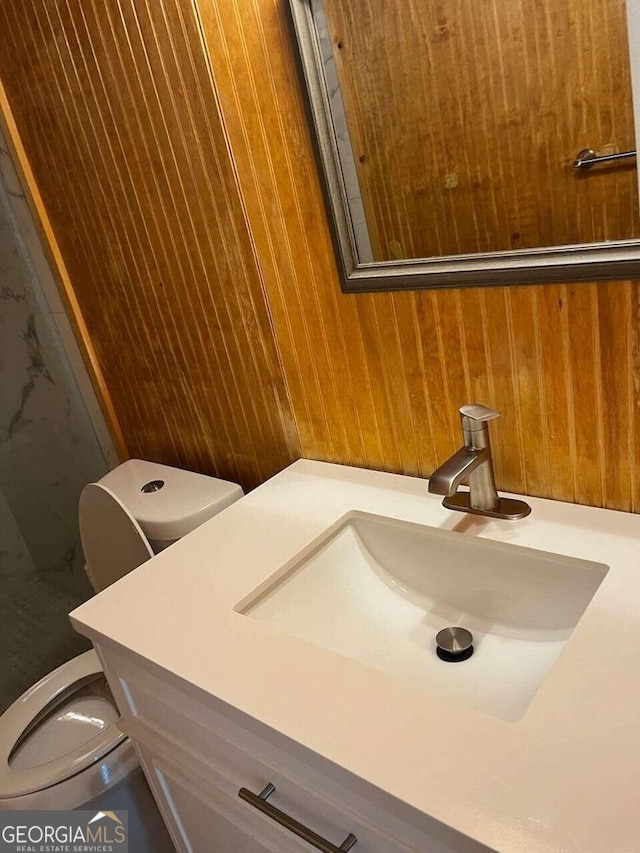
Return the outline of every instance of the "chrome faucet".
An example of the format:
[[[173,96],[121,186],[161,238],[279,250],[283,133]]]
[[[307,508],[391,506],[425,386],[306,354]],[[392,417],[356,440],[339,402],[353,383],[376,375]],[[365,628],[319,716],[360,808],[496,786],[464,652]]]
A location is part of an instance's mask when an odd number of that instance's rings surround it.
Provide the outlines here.
[[[429,493],[444,495],[443,506],[453,510],[511,520],[525,518],[532,509],[523,501],[499,496],[495,486],[488,426],[488,422],[498,417],[500,413],[479,404],[468,404],[460,409],[464,446],[434,471],[429,481]],[[457,492],[458,486],[466,482],[469,487],[469,492]]]

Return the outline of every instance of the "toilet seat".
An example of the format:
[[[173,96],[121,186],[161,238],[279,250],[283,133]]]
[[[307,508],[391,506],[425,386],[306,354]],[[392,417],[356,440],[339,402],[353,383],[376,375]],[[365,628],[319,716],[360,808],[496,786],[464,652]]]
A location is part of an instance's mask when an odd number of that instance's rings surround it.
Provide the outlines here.
[[[117,728],[117,709],[113,700],[114,721],[94,735],[90,724],[86,726],[87,739],[70,750],[65,750],[63,738],[57,745],[62,745],[63,753],[39,765],[19,768],[9,763],[19,747],[42,726],[47,725],[50,713],[69,700],[95,678],[104,674],[95,651],[91,650],[73,659],[50,673],[28,690],[7,709],[0,719],[0,799],[7,799],[37,792],[55,785],[79,773],[125,741],[127,736]]]
[[[40,680],[13,703],[0,718],[0,809],[3,801],[35,794],[70,779],[90,767],[128,739],[117,727],[118,709],[106,684],[95,684],[105,678],[96,652],[91,650],[62,665]],[[116,495],[105,486],[95,483],[87,485],[81,495],[79,516],[81,537],[87,561],[87,571],[95,589],[101,590],[148,560],[153,552],[141,528]]]
[[[91,483],[84,488],[81,494],[79,504],[79,519],[80,535],[85,556],[87,561],[86,571],[94,588],[98,593],[153,557],[153,550],[139,524],[115,493],[101,483]]]

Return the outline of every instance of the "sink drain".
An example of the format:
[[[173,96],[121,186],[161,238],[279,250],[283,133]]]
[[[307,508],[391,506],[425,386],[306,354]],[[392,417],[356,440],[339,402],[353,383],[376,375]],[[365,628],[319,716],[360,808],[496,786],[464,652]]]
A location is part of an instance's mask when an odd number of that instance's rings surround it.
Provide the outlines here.
[[[473,636],[470,631],[464,628],[454,626],[443,629],[436,634],[437,654],[440,659],[446,662],[459,662],[469,659],[473,653]]]

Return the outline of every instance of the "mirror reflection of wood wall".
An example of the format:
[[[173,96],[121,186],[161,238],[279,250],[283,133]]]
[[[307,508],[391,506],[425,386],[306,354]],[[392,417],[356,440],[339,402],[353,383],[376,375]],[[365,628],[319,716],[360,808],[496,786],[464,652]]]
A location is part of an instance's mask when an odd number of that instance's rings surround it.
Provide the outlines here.
[[[636,161],[577,174],[570,164],[583,147],[606,153],[635,148],[625,0],[370,0],[324,0],[375,260],[416,258],[640,238]]]

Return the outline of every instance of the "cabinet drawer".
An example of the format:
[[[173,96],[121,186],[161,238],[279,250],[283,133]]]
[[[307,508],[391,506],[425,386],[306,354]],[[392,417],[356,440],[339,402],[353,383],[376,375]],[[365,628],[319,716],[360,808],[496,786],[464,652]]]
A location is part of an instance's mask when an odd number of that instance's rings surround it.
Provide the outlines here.
[[[268,802],[293,820],[339,847],[351,833],[357,838],[352,853],[414,853],[418,848],[405,845],[376,826],[369,825],[357,814],[315,789],[310,789],[306,782],[291,776],[285,769],[266,765],[260,760],[241,752],[232,757],[227,753],[222,760],[219,753],[203,756],[177,749],[174,742],[166,740],[160,733],[137,723],[129,723],[126,729],[143,756],[153,755],[152,762],[156,772],[182,781],[181,785],[199,796],[208,807],[215,808],[228,820],[232,819],[239,825],[257,833],[264,843],[273,842],[276,853],[310,852],[316,848],[299,839],[294,832],[239,797],[241,787],[258,795],[270,782],[275,789]],[[419,848],[422,853],[443,853],[444,848],[432,845]]]
[[[176,845],[181,853],[269,853],[300,853],[307,849],[285,837],[277,837],[272,828],[259,825],[251,815],[244,814],[238,804],[218,790],[206,784],[189,769],[167,761],[155,750],[139,747],[138,751],[144,768],[171,829]]]
[[[399,853],[416,850],[425,851],[424,834],[380,808],[380,803],[372,803],[325,774],[318,771],[299,757],[304,749],[286,751],[207,706],[116,653],[102,649],[101,653],[107,674],[122,715],[121,727],[136,742],[152,746],[162,740],[170,755],[180,753],[189,761],[197,760],[217,774],[217,786],[229,796],[238,799],[239,788],[248,788],[256,794],[262,791],[268,782],[275,784],[277,789],[270,802],[327,837],[344,839],[356,824],[374,827],[380,834],[380,842],[367,848],[372,852]],[[325,821],[325,830],[319,830],[318,814],[334,814],[338,814],[335,821]],[[296,798],[300,791],[310,792],[303,808]],[[432,853],[451,853],[452,847],[435,845]],[[244,810],[253,810],[249,804],[241,803]],[[309,807],[315,797],[317,808]]]

